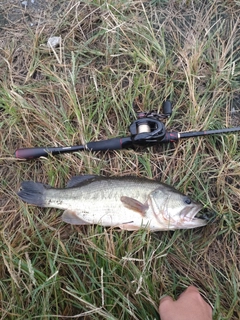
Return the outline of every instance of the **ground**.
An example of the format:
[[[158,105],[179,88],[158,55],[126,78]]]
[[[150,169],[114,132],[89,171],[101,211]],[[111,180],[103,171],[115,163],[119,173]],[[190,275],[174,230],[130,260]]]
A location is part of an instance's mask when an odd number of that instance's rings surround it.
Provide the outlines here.
[[[157,308],[160,297],[167,293],[176,298],[190,283],[196,285],[204,297],[214,308],[214,320],[239,319],[239,268],[240,193],[239,134],[219,135],[183,140],[176,144],[157,145],[153,148],[104,152],[80,152],[28,161],[15,159],[14,151],[19,148],[41,146],[66,146],[129,135],[128,128],[137,111],[160,110],[166,98],[172,99],[173,113],[165,122],[168,131],[187,131],[217,129],[240,125],[239,61],[240,35],[239,19],[240,9],[238,1],[182,1],[178,0],[160,1],[111,0],[77,1],[15,1],[7,0],[0,3],[0,135],[1,140],[0,163],[0,246],[1,250],[0,269],[0,301],[1,319],[26,319],[30,314],[33,318],[52,319],[65,317],[84,319],[159,319]],[[129,232],[95,226],[71,226],[61,221],[62,210],[39,208],[24,204],[16,195],[23,180],[33,180],[64,188],[71,177],[78,174],[101,174],[105,176],[142,176],[155,179],[173,186],[204,206],[204,211],[216,213],[216,219],[203,228],[154,233],[144,230]],[[61,46],[50,49],[46,44],[50,36],[61,36]]]

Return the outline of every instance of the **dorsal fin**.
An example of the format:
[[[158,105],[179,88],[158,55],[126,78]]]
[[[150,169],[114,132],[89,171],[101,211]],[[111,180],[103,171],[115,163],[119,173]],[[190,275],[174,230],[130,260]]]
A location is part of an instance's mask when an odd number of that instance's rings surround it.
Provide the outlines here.
[[[67,188],[77,187],[83,184],[84,183],[90,182],[98,178],[100,176],[94,175],[78,175],[80,176],[75,176],[71,178],[67,184]]]

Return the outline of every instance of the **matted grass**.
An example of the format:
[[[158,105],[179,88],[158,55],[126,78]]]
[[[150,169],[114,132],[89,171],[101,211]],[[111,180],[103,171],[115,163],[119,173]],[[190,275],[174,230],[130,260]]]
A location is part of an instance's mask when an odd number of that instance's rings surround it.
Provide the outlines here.
[[[70,1],[50,1],[45,9],[36,14],[37,25],[30,26],[24,9],[22,19],[15,24],[6,26],[1,32],[0,89],[1,178],[0,235],[1,254],[0,267],[0,319],[159,319],[158,310],[159,298],[167,293],[175,297],[190,284],[196,285],[206,299],[214,308],[214,319],[240,319],[239,288],[240,281],[239,216],[240,189],[239,134],[181,140],[177,145],[156,146],[152,149],[97,153],[80,152],[30,161],[17,161],[13,154],[17,148],[40,146],[66,146],[115,137],[128,135],[128,127],[134,114],[133,103],[141,110],[161,110],[162,103],[168,96],[174,103],[173,115],[166,123],[168,130],[180,131],[217,129],[239,125],[240,37],[239,23],[240,7],[238,1],[154,1],[150,2],[132,1]],[[144,176],[157,179],[172,185],[203,204],[207,210],[217,212],[217,218],[207,226],[196,230],[150,233],[144,230],[129,232],[95,226],[70,226],[60,221],[60,210],[41,209],[23,204],[16,195],[22,180],[36,180],[63,188],[72,175],[91,173],[116,176],[125,175]],[[62,36],[61,46],[53,50],[46,47],[49,36]],[[9,1],[6,11],[13,4]],[[59,10],[52,13],[57,4]]]

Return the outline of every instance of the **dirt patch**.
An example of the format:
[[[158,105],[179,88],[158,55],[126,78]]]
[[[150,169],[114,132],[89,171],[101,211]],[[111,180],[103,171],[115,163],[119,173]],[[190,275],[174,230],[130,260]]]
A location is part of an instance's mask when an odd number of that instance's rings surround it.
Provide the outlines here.
[[[4,32],[6,28],[17,28],[19,24],[25,23],[27,27],[33,27],[43,23],[51,17],[52,19],[56,18],[60,8],[61,8],[61,1],[32,0],[20,1],[13,0],[15,1],[4,0],[0,5],[0,28],[1,32]]]
[[[0,71],[0,80],[5,77],[6,72],[10,72],[14,74],[18,74],[17,79],[26,74],[29,68],[29,64],[27,62],[32,54],[32,51],[40,34],[44,33],[46,36],[43,41],[47,43],[47,39],[53,35],[56,22],[60,19],[66,5],[65,1],[28,0],[24,1],[10,0],[3,0],[0,5],[0,48],[1,52],[0,59],[0,63],[2,67]],[[8,66],[9,70],[5,69],[7,60],[10,64]]]

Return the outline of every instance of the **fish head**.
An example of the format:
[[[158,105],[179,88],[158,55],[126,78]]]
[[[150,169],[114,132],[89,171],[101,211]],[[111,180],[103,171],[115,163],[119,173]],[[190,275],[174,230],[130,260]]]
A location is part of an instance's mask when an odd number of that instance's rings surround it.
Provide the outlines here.
[[[149,204],[154,214],[156,219],[159,224],[159,228],[166,227],[166,230],[187,229],[199,227],[203,226],[207,224],[207,220],[196,217],[199,212],[203,206],[200,204],[194,201],[187,196],[179,192],[175,189],[169,186],[165,186],[164,188],[160,187],[155,190],[150,194],[149,199]]]

